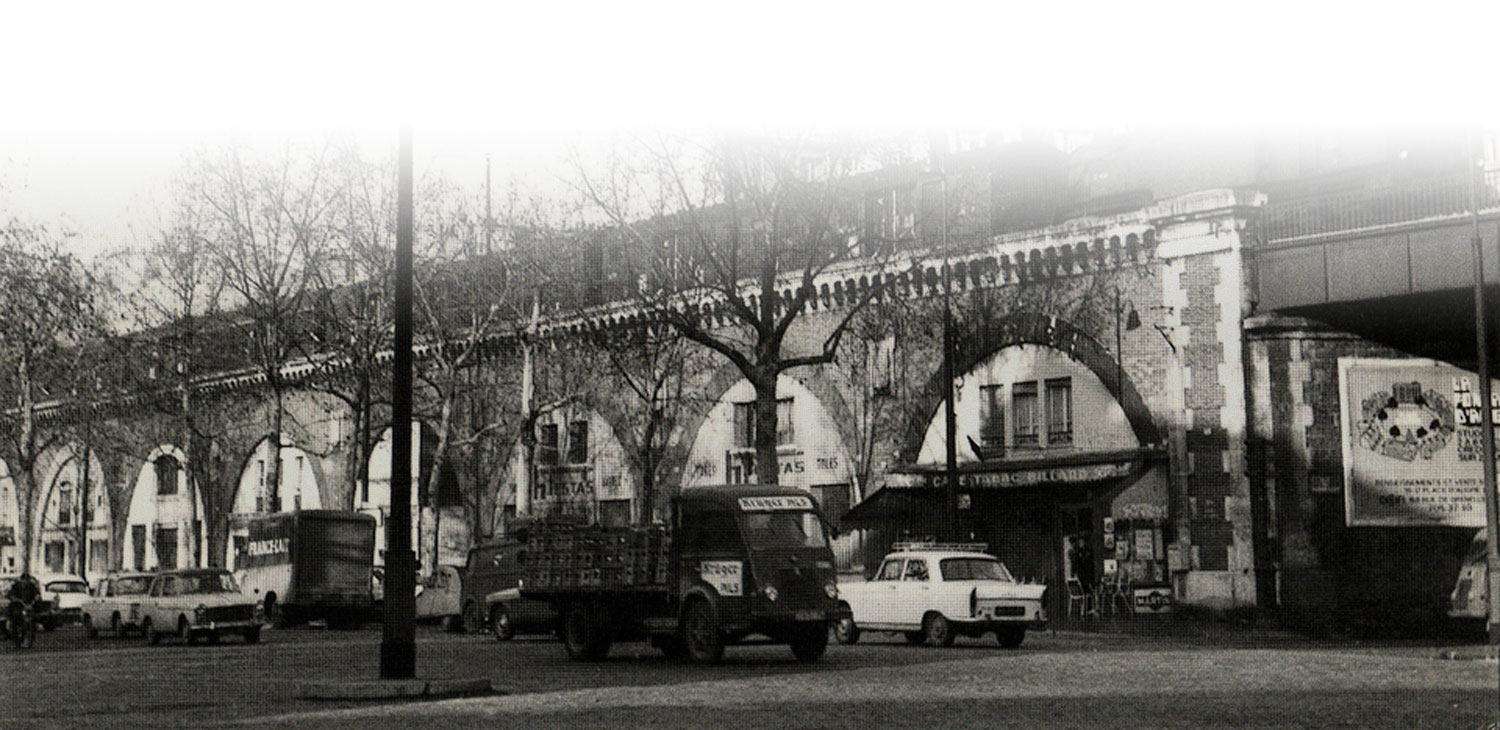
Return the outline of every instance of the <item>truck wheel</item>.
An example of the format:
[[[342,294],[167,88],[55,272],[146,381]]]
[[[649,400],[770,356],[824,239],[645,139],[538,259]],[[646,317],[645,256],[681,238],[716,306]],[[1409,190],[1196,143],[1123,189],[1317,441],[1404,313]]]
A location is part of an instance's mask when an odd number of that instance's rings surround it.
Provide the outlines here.
[[[99,629],[93,625],[91,618],[87,613],[82,618],[82,623],[87,635],[89,639],[94,639],[98,637]]]
[[[999,645],[1004,648],[1011,649],[1019,647],[1023,642],[1025,635],[1025,627],[1003,627],[996,630],[996,635]]]
[[[149,643],[153,645],[159,644],[162,638],[161,634],[156,631],[151,619],[148,618],[143,621],[142,630],[143,635],[147,637]]]
[[[610,644],[598,615],[598,611],[583,603],[570,605],[564,620],[564,643],[569,657],[578,660],[599,660],[607,656]]]
[[[851,618],[842,618],[835,625],[834,631],[837,641],[841,644],[848,645],[852,645],[856,643],[860,636],[860,631]]]
[[[688,658],[696,664],[715,664],[721,659],[724,649],[724,642],[715,608],[706,600],[699,599],[689,604],[684,616],[682,634]]]
[[[192,633],[185,618],[180,618],[177,632],[178,636],[184,639],[186,644],[192,645],[197,643],[197,635]]]
[[[507,611],[503,605],[497,604],[490,610],[489,627],[496,641],[507,641],[515,636],[515,628]]]
[[[804,663],[810,663],[816,661],[822,657],[826,651],[828,643],[828,626],[824,623],[819,622],[801,625],[794,628],[791,636],[790,647],[797,660]]]
[[[926,644],[936,647],[947,647],[953,644],[956,636],[950,623],[942,614],[933,613],[924,618],[923,629],[923,637]]]

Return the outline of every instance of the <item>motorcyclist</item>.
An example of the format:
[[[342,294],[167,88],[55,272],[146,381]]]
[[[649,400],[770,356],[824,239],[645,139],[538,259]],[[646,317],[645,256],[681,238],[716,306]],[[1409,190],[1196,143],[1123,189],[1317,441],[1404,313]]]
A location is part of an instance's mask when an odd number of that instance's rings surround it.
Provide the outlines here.
[[[9,633],[21,632],[22,637],[26,635],[25,628],[21,626],[24,609],[34,609],[41,595],[41,587],[33,576],[26,572],[21,575],[10,587],[6,596],[8,601],[7,612],[8,616],[7,629]]]

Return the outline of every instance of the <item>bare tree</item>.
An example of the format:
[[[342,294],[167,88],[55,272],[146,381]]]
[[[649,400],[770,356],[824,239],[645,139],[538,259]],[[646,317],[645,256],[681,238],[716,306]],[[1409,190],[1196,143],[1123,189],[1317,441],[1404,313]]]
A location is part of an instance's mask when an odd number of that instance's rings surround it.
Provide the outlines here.
[[[77,360],[74,352],[103,330],[94,280],[86,268],[63,248],[65,237],[43,226],[12,219],[0,226],[0,312],[0,362],[7,364],[0,372],[0,393],[4,393],[6,407],[0,410],[0,454],[13,466],[21,521],[22,571],[30,571],[35,520],[33,510],[40,506],[36,469],[40,457],[66,433],[62,430],[41,428],[38,421],[41,409],[66,405]]]
[[[308,151],[286,148],[280,153],[262,157],[237,146],[201,157],[189,167],[182,182],[182,203],[190,212],[215,263],[222,269],[226,291],[233,296],[227,304],[236,314],[228,319],[247,346],[247,358],[263,379],[272,397],[267,435],[273,445],[266,480],[268,511],[280,511],[280,452],[284,418],[283,399],[288,383],[282,371],[297,353],[315,283],[312,275],[335,232],[331,219],[338,200],[337,179],[332,173],[331,145]]]
[[[370,456],[374,447],[375,409],[380,405],[388,366],[383,358],[393,345],[394,312],[393,308],[396,201],[396,173],[394,161],[367,161],[351,148],[340,151],[334,166],[338,176],[329,194],[337,198],[328,216],[335,234],[329,238],[319,265],[308,272],[311,288],[306,329],[293,341],[302,359],[314,368],[314,376],[305,381],[308,388],[336,397],[348,410],[354,427],[345,461],[346,483],[350,486],[349,504],[358,504],[360,494],[368,494]]]
[[[230,508],[222,485],[217,484],[212,454],[225,450],[223,429],[208,415],[214,409],[204,407],[194,379],[240,365],[220,358],[219,334],[228,329],[222,317],[225,282],[222,269],[190,209],[179,209],[174,219],[148,233],[145,246],[140,251],[124,252],[140,285],[128,301],[139,330],[149,349],[146,378],[141,388],[155,390],[168,383],[174,396],[153,401],[180,421],[180,442],[185,451],[191,539],[188,547],[195,563],[200,564],[206,551],[191,523],[201,519],[208,530],[211,545]],[[218,552],[209,548],[207,555],[212,563]]]
[[[639,269],[637,304],[652,318],[727,359],[754,386],[753,441],[757,482],[777,484],[777,376],[794,368],[832,363],[850,320],[883,291],[885,278],[845,298],[843,312],[817,347],[800,349],[789,346],[788,333],[804,314],[819,276],[841,263],[864,257],[878,271],[892,254],[890,248],[872,250],[851,233],[856,203],[845,181],[856,168],[859,150],[831,145],[745,139],[698,146],[645,143],[643,161],[634,163],[618,157],[604,176],[589,174],[579,164],[578,185],[588,200],[624,233],[629,253],[624,258]]]
[[[603,388],[595,397],[611,404],[618,436],[640,480],[635,512],[644,523],[654,520],[661,497],[657,489],[670,469],[667,459],[669,441],[686,406],[686,374],[704,370],[706,353],[671,327],[643,325],[603,331],[595,339],[594,346],[607,357],[613,377],[602,382],[623,384],[624,388]]]

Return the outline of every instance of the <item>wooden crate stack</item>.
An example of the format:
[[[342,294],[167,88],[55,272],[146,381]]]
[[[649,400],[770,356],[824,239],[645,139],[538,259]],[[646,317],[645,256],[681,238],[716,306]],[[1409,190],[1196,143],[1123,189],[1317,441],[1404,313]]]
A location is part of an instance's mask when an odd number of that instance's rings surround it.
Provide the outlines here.
[[[604,589],[643,586],[666,585],[670,576],[670,556],[671,536],[664,526],[603,527],[566,524],[545,524],[535,529],[530,538],[531,554],[525,569],[526,584],[536,590]]]

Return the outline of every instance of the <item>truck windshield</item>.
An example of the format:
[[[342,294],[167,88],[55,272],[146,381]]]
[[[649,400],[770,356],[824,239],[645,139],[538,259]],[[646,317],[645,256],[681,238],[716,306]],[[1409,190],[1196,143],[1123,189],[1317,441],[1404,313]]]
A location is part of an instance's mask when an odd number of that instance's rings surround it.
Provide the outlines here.
[[[789,547],[827,547],[828,539],[821,521],[816,513],[799,511],[778,511],[774,512],[743,512],[739,517],[744,538],[751,548]]]
[[[994,580],[1014,583],[1014,579],[1002,563],[995,559],[975,558],[949,558],[940,561],[940,570],[945,581],[976,580]]]

